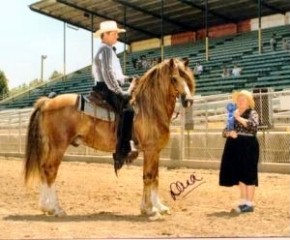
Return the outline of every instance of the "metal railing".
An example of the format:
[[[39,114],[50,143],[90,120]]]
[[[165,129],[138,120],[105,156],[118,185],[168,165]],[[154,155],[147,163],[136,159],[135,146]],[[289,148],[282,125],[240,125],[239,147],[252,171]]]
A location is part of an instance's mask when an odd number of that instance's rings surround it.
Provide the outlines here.
[[[180,112],[179,117],[173,120],[171,126],[171,136],[168,144],[161,154],[162,160],[179,162],[179,166],[184,162],[192,161],[213,162],[218,162],[220,161],[225,141],[221,134],[226,122],[226,105],[230,100],[230,94],[214,95],[206,97],[196,96],[194,106],[190,109],[184,110],[177,105],[175,110]],[[260,161],[263,163],[290,163],[289,151],[290,145],[290,90],[278,92],[269,92],[254,94],[256,103],[256,108],[262,113],[259,113],[263,119],[263,124],[258,132],[258,138],[260,145]],[[25,149],[26,135],[29,118],[33,110],[31,107],[26,109],[4,110],[0,111],[0,155],[6,153],[24,153]],[[68,148],[66,155],[93,156],[111,156],[111,154],[98,151],[83,146],[77,148],[73,147]]]

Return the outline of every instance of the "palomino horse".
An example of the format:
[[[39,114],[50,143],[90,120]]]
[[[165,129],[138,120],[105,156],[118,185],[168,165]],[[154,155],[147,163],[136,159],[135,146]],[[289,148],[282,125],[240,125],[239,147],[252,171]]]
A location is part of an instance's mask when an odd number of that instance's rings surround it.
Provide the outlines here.
[[[38,100],[35,105],[35,109],[31,116],[29,125],[26,148],[25,173],[25,182],[27,183],[31,177],[35,176],[40,177],[41,182],[40,197],[40,207],[44,212],[58,216],[65,215],[64,211],[59,205],[58,199],[55,187],[55,181],[60,163],[66,150],[70,144],[75,145],[82,143],[85,145],[101,151],[113,152],[116,144],[115,127],[115,123],[105,121],[91,117],[77,110],[76,103],[79,95],[73,94],[64,94],[51,99],[43,97]],[[183,99],[182,103],[184,107],[188,106],[192,104],[192,98],[195,88],[195,84],[193,74],[191,70],[188,66],[188,61],[183,61],[176,59],[165,60],[154,67],[144,74],[137,82],[132,96],[131,103],[134,106],[136,113],[134,121],[134,135],[138,144],[138,149],[144,153],[143,176],[144,187],[141,208],[141,213],[157,217],[162,213],[169,212],[169,208],[161,203],[158,194],[158,178],[159,156],[160,152],[165,146],[169,139],[169,126],[174,110],[177,96],[179,96]]]

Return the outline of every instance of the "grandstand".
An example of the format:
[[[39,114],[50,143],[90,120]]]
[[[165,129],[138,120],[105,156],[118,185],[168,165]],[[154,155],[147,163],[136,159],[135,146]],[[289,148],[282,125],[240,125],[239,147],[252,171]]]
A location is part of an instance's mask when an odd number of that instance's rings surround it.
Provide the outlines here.
[[[198,78],[196,78],[198,95],[208,95],[225,93],[229,93],[233,90],[242,89],[250,89],[271,87],[277,91],[290,88],[290,52],[281,50],[281,39],[286,38],[290,38],[290,33],[289,26],[281,26],[266,29],[263,44],[263,54],[259,54],[256,39],[257,33],[253,32],[218,38],[211,41],[210,48],[210,60],[205,62],[203,41],[199,40],[194,44],[188,43],[164,47],[164,58],[177,57],[186,57],[190,59],[190,65],[193,69],[196,62],[200,62],[204,67],[204,73]],[[14,97],[5,100],[0,103],[0,108],[20,108],[31,107],[36,99],[42,96],[47,96],[52,87],[58,94],[65,93],[70,93],[87,94],[90,90],[93,84],[90,65],[85,68],[81,69],[66,76],[65,81],[62,77],[53,81]],[[160,57],[160,49],[151,49],[147,50],[134,52],[127,54],[126,69],[126,73],[130,75],[136,74],[141,75],[146,71],[143,69],[135,69],[132,63],[132,59],[145,55],[150,58]],[[229,77],[224,80],[221,76],[222,71],[221,67],[225,64],[231,68],[237,62],[243,69],[241,77]],[[268,39],[272,33],[276,33],[279,41],[277,52],[271,52]],[[120,53],[118,57],[123,58],[123,53]]]
[[[256,39],[257,35],[257,31],[214,39],[210,45],[210,61],[205,61],[204,46],[200,40],[194,44],[182,44],[175,46],[169,46],[165,48],[165,58],[176,57],[186,57],[190,59],[190,65],[193,69],[196,62],[200,62],[204,67],[205,73],[197,79],[197,94],[203,95],[207,95],[223,93],[228,93],[235,89],[252,89],[256,87],[272,87],[276,90],[282,90],[290,87],[290,55],[289,51],[282,51],[281,43],[284,38],[290,38],[290,31],[289,26],[280,26],[271,28],[265,30],[263,45],[263,54],[258,54],[258,47]],[[237,78],[233,78],[222,79],[221,75],[222,71],[221,67],[226,63],[228,67],[232,67],[237,62],[243,69],[243,73],[241,77]],[[160,49],[152,49],[144,51],[131,53],[128,58],[135,59],[143,55],[153,58],[160,56]],[[269,42],[270,36],[275,32],[279,43],[278,48],[281,50],[273,53],[270,49]],[[143,74],[142,70],[137,70],[133,68],[132,62],[128,61],[126,63],[128,74]]]
[[[163,48],[155,47],[144,49],[132,48],[130,52],[126,51],[119,54],[120,60],[125,60],[123,64],[126,74],[131,75],[135,74],[142,75],[147,69],[133,67],[133,61],[143,56],[150,59],[175,57],[184,58],[189,58],[192,69],[198,61],[204,68],[204,73],[196,79],[197,86],[196,94],[203,96],[218,94],[230,93],[234,90],[245,89],[265,88],[270,87],[277,91],[290,88],[290,51],[282,49],[282,39],[290,39],[290,31],[289,24],[272,27],[265,28],[262,32],[262,53],[259,52],[258,39],[258,29],[253,30],[249,27],[250,19],[256,16],[256,12],[251,8],[256,7],[255,1],[237,1],[235,9],[224,1],[214,1],[208,0],[209,8],[219,3],[215,8],[220,12],[209,10],[209,28],[210,35],[208,49],[208,60],[207,60],[203,21],[194,24],[185,17],[195,17],[198,21],[204,18],[199,14],[205,11],[202,4],[193,4],[188,1],[172,1],[164,2],[165,9],[163,14],[164,22],[164,35],[171,35],[171,44],[165,44]],[[151,22],[156,18],[160,24],[162,16],[156,13],[160,8],[159,1],[150,0],[146,2],[138,0],[129,3],[125,1],[70,1],[62,0],[52,1],[44,0],[31,5],[32,10],[95,32],[99,22],[105,19],[113,19],[131,29],[120,40],[132,45],[136,42],[156,37],[159,30],[158,26],[152,26]],[[25,92],[0,101],[0,109],[23,108],[32,106],[36,99],[42,96],[47,96],[52,88],[57,94],[68,93],[88,94],[93,84],[90,65],[62,78],[57,79]],[[267,4],[262,2],[263,11],[260,13],[264,16],[275,13],[286,14],[290,10],[286,0],[275,1],[275,8],[269,0]],[[224,64],[230,69],[236,63],[243,69],[241,77],[221,78],[222,68]],[[277,51],[273,52],[270,48],[269,39],[274,32],[278,42]],[[107,10],[102,13],[96,7],[97,3],[105,9],[113,9],[118,12],[113,16],[105,14]],[[128,23],[123,18],[123,11],[120,6],[128,7],[128,20],[134,14],[135,18]],[[169,7],[183,13],[175,16],[173,12],[169,11]],[[94,24],[90,26],[88,16],[94,16]],[[240,10],[248,4],[249,8],[248,14]],[[237,14],[236,19],[227,17],[228,13]],[[75,18],[71,20],[70,15],[65,15],[69,12],[74,14]],[[141,23],[144,13],[149,18]],[[180,39],[184,31],[186,40]],[[188,34],[189,28],[196,32]],[[234,27],[228,23],[234,22]],[[137,11],[139,15],[135,16]]]

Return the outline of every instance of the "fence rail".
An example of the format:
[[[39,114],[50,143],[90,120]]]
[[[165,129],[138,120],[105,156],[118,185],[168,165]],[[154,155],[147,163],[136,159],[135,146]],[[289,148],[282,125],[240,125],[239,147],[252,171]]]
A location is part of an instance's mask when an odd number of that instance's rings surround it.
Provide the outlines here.
[[[170,141],[161,154],[162,160],[179,162],[179,166],[188,161],[216,162],[220,161],[224,145],[225,139],[220,135],[225,125],[227,115],[225,107],[230,100],[230,95],[224,94],[206,97],[196,96],[194,105],[191,109],[183,110],[177,103],[175,111],[180,113],[178,117],[172,120]],[[267,121],[264,121],[257,135],[260,145],[260,159],[261,163],[267,163],[290,164],[289,152],[290,144],[290,91],[270,92],[255,94],[256,106]],[[26,109],[4,110],[0,111],[0,154],[11,153],[23,154],[25,150],[26,134],[30,116],[33,110],[31,107]],[[111,156],[111,154],[94,150],[87,147],[82,146],[77,148],[71,147],[67,150],[66,155],[89,156]],[[259,96],[263,101],[256,100]]]

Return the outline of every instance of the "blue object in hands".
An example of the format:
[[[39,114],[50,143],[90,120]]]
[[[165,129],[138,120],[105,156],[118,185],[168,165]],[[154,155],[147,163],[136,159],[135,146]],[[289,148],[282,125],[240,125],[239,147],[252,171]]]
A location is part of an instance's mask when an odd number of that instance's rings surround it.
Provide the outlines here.
[[[236,105],[233,103],[228,103],[226,107],[228,113],[227,120],[227,130],[229,131],[234,130],[234,112],[236,109]]]

